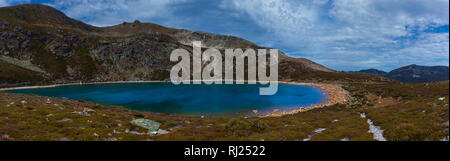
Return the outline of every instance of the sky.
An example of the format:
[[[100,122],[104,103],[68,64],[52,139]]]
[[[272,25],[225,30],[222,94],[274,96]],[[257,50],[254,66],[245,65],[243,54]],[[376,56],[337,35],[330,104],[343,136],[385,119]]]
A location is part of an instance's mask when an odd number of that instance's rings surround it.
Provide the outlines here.
[[[449,0],[54,0],[0,0],[0,6],[7,6],[25,3],[39,3],[52,6],[62,11],[71,17],[96,26],[108,26],[136,20],[154,23],[169,27],[237,36],[251,41],[259,45],[278,49],[290,56],[306,58],[336,70],[345,71],[353,71],[372,68],[388,71],[411,64],[424,65],[440,65],[449,66]]]

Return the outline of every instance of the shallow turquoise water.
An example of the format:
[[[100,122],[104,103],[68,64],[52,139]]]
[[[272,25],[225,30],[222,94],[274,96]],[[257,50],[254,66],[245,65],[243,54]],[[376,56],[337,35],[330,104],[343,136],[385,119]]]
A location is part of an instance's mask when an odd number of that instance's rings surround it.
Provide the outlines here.
[[[12,93],[19,93],[34,94],[44,96],[59,97],[78,100],[84,100],[98,103],[106,105],[119,105],[130,109],[155,112],[164,113],[187,114],[228,114],[247,113],[256,109],[262,112],[270,112],[274,109],[287,110],[291,107],[298,108],[326,102],[327,94],[318,88],[309,86],[304,86],[283,84],[279,84],[277,95],[267,96],[260,96],[259,91],[260,85],[174,85],[170,83],[124,83],[122,84],[100,84],[80,85],[62,86],[51,88],[27,89],[6,91]]]

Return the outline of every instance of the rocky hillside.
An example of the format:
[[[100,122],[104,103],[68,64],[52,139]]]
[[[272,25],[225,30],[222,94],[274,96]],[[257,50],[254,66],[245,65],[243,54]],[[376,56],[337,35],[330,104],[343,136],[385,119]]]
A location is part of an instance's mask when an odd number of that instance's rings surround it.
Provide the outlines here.
[[[426,66],[410,65],[392,71],[387,74],[386,73],[386,77],[404,82],[417,83],[432,82],[436,82],[449,80],[449,67],[445,66]]]
[[[364,70],[358,71],[361,73],[373,74],[386,77],[392,79],[408,83],[425,83],[434,82],[445,81],[449,80],[449,67],[447,66],[424,66],[414,65],[415,64],[399,68],[387,73],[387,72],[382,71],[374,69]]]
[[[36,84],[45,84],[56,83],[129,80],[168,80],[171,67],[174,63],[168,61],[171,51],[178,48],[184,48],[191,51],[191,41],[195,40],[202,41],[204,48],[216,47],[221,49],[226,48],[263,48],[249,41],[233,36],[217,35],[208,33],[169,28],[149,23],[142,23],[138,21],[107,27],[95,27],[70,18],[63,13],[49,6],[33,4],[20,5],[0,8],[0,87]],[[280,51],[280,79],[287,80],[334,81],[346,80],[355,81],[383,81],[383,78],[371,75],[337,72],[309,60],[300,58],[291,58]]]

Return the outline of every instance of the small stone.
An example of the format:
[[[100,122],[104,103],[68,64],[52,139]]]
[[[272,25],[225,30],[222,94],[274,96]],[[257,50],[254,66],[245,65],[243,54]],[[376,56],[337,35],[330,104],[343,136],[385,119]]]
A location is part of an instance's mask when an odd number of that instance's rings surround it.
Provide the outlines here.
[[[96,137],[98,137],[100,136],[96,133],[92,134]]]
[[[151,135],[157,135],[158,133],[158,131],[152,131],[148,133]]]
[[[442,124],[445,126],[449,126],[449,121],[445,122]]]
[[[362,118],[366,118],[366,114],[364,113],[360,113],[360,117]]]
[[[145,134],[134,131],[130,131],[132,132],[128,132],[135,135],[143,135]]]
[[[60,140],[58,141],[69,141],[71,140],[66,137],[62,137],[58,139]]]
[[[68,118],[64,118],[62,119],[56,122],[72,122],[72,120]]]
[[[153,139],[143,139],[145,140],[141,140],[144,141],[153,141]]]
[[[446,100],[445,99],[445,97],[442,97],[437,99],[440,101]]]
[[[341,139],[339,140],[341,141],[350,141],[350,139],[346,137]]]
[[[89,108],[85,108],[84,107],[83,112],[88,112],[86,113],[91,112],[97,112],[94,110]]]
[[[157,131],[158,135],[162,135],[170,133],[169,132],[165,130],[161,129],[160,129]]]
[[[21,103],[24,104],[28,104],[28,102],[24,100],[22,100]]]
[[[172,127],[167,130],[172,131],[176,129],[184,127],[182,125],[178,125],[173,127]]]
[[[114,138],[107,138],[103,140],[105,141],[117,141],[119,139],[112,137]]]
[[[320,133],[326,130],[326,128],[317,128],[319,129],[315,129],[314,132],[316,133]]]
[[[5,134],[1,136],[3,137],[1,138],[6,139],[10,139],[10,136],[6,134]]]

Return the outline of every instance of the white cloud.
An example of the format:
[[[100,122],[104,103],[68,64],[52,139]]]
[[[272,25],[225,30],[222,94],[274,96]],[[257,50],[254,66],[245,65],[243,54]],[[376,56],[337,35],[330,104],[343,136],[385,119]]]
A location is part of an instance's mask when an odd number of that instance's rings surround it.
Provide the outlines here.
[[[109,0],[63,0],[59,1],[56,1],[48,4],[50,5],[63,10],[66,14],[70,16],[75,18],[82,19],[88,23],[99,26],[114,25],[119,24],[124,21],[133,21],[139,19],[146,19],[165,16],[166,18],[172,14],[168,8],[171,4],[172,5],[189,1],[190,0],[117,0],[113,1]]]
[[[6,0],[0,0],[0,7],[4,7],[9,5]]]
[[[260,26],[273,33],[271,36],[276,38],[279,42],[273,46],[283,46],[295,51],[286,51],[291,55],[310,58],[324,64],[332,67],[344,69],[348,64],[348,68],[379,67],[386,69],[391,58],[400,58],[395,62],[390,63],[390,67],[398,67],[398,64],[405,64],[415,62],[419,64],[432,64],[428,60],[440,58],[444,61],[439,61],[440,65],[448,64],[448,34],[428,34],[422,31],[431,26],[449,25],[449,0],[410,0],[406,1],[398,0],[315,0],[306,1],[274,0],[261,1],[253,0],[233,0],[223,2],[222,6],[237,10],[248,15]],[[414,34],[418,34],[417,38],[408,38],[402,41],[402,37],[409,37]]]

